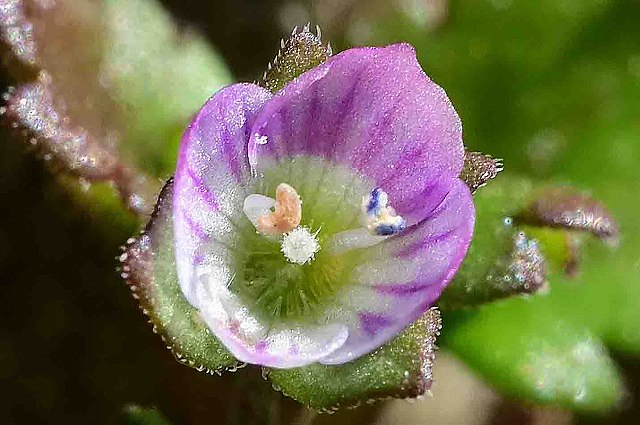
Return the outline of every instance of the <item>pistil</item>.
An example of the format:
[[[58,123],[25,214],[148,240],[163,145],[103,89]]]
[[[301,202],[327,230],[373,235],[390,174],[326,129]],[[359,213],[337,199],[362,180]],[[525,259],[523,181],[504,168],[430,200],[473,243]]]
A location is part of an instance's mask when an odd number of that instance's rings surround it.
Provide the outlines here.
[[[320,249],[317,237],[318,232],[312,233],[307,227],[298,227],[284,236],[281,246],[281,250],[288,261],[298,264],[305,264],[311,261]]]

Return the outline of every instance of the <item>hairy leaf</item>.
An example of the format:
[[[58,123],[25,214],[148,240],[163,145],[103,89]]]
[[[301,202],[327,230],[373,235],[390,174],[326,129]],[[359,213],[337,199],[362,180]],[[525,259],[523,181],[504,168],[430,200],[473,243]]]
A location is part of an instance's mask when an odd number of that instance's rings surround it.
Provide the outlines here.
[[[487,188],[476,195],[474,201],[476,208],[476,224],[474,237],[466,257],[455,278],[442,295],[438,303],[444,311],[481,304],[516,294],[535,293],[545,288],[547,271],[546,261],[537,242],[528,237],[526,232],[519,228],[513,217],[518,215],[534,195],[533,183],[527,179],[507,174]]]
[[[3,41],[9,45],[18,60],[33,68],[33,73],[17,75],[18,81],[27,81],[16,90],[8,94],[7,105],[8,118],[16,125],[25,129],[31,144],[41,145],[42,152],[59,161],[70,170],[84,177],[92,179],[114,179],[120,166],[116,148],[119,138],[116,108],[99,81],[100,61],[103,40],[97,36],[101,30],[101,22],[98,8],[84,0],[76,1],[64,0],[49,4],[31,0],[3,0],[2,9],[4,13],[0,29]]]
[[[525,222],[536,225],[564,228],[590,232],[602,239],[615,244],[619,236],[618,224],[606,207],[586,193],[578,193],[575,189],[567,187],[551,189],[539,194],[523,213],[522,218]]]
[[[198,311],[189,304],[184,297],[179,286],[175,262],[172,213],[172,180],[164,187],[151,220],[144,232],[138,238],[129,240],[120,258],[122,275],[129,285],[142,310],[149,318],[155,332],[160,334],[167,346],[174,353],[178,360],[201,371],[209,373],[219,373],[224,370],[234,370],[239,366],[238,362],[219,342],[211,333],[199,315]]]
[[[230,80],[226,69],[203,39],[187,31],[180,31],[168,15],[154,0],[58,0],[54,2],[35,0],[0,0],[0,37],[20,67],[12,67],[19,88],[7,95],[6,116],[15,128],[22,129],[27,141],[38,148],[44,158],[84,179],[113,181],[127,206],[138,213],[149,213],[158,184],[146,175],[166,176],[173,168],[179,135],[190,117],[209,96]]]

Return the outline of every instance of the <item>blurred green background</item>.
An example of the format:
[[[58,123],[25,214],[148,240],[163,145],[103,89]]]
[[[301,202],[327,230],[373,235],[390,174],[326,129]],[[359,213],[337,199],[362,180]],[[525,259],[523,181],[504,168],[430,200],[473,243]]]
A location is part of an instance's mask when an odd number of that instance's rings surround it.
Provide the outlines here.
[[[166,74],[150,73],[147,83],[128,79],[116,97],[142,107],[134,117],[150,118],[146,130],[131,133],[141,151],[155,158],[150,171],[159,179],[170,176],[178,134],[185,118],[167,128],[156,126],[165,112],[145,90],[164,91],[166,81],[215,75],[214,87],[233,80],[256,81],[292,27],[310,22],[319,24],[336,52],[355,45],[381,45],[404,40],[415,46],[425,71],[447,91],[462,118],[467,147],[503,158],[508,171],[540,180],[574,184],[606,202],[621,222],[623,241],[617,253],[591,244],[583,256],[583,273],[572,282],[554,275],[551,293],[540,301],[519,300],[448,322],[458,332],[447,337],[447,315],[444,319],[443,344],[451,346],[467,366],[444,349],[436,362],[434,396],[412,404],[396,400],[320,417],[299,409],[296,403],[274,392],[253,368],[212,378],[178,364],[150,328],[116,272],[118,248],[139,226],[113,203],[95,203],[58,176],[60,170],[48,166],[7,128],[1,129],[0,156],[0,376],[0,417],[3,423],[118,423],[125,404],[156,406],[175,424],[244,423],[384,424],[401,423],[636,423],[639,414],[640,350],[640,228],[637,221],[640,153],[640,2],[629,0],[466,0],[327,0],[323,1],[163,0],[181,31],[200,31],[218,52],[226,66],[212,62],[218,69],[201,73],[169,55],[157,60]],[[519,338],[544,339],[548,328],[535,323],[543,315],[549,323],[561,318],[608,347],[624,375],[627,392],[619,406],[592,414],[537,407],[501,397],[470,372],[469,366],[507,394],[526,393],[497,372],[490,358],[494,344]],[[147,31],[144,23],[121,35],[132,44]],[[519,317],[531,319],[526,328],[510,322]],[[3,87],[13,83],[12,75],[5,73]],[[150,131],[155,144],[143,144]],[[556,375],[563,377],[560,363]]]

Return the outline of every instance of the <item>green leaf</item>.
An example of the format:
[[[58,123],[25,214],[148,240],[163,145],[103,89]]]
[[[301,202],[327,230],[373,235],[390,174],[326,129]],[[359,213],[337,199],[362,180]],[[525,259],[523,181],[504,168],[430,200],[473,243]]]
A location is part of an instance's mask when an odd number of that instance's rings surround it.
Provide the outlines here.
[[[104,73],[113,98],[124,108],[124,116],[127,127],[127,148],[137,156],[154,175],[164,176],[173,170],[179,137],[191,117],[207,99],[222,87],[232,82],[231,75],[219,56],[213,51],[204,38],[188,30],[179,29],[165,10],[154,0],[105,0],[104,17],[108,42],[104,60]]]
[[[287,369],[265,369],[265,374],[278,390],[311,408],[320,411],[330,411],[342,407],[348,407],[386,397],[415,397],[422,394],[430,388],[432,375],[431,370],[435,352],[435,339],[440,329],[440,316],[437,309],[431,309],[426,314],[393,340],[372,353],[344,365],[334,366],[315,364],[303,368]]]
[[[127,425],[169,425],[169,423],[163,415],[155,408],[146,408],[135,405],[129,405],[124,410],[124,419],[123,423]]]
[[[122,275],[127,281],[143,312],[149,317],[155,332],[161,335],[168,348],[172,350],[178,360],[201,371],[209,373],[219,373],[224,370],[233,370],[240,366],[238,362],[212,334],[200,316],[198,311],[187,302],[180,289],[176,270],[173,234],[172,207],[172,180],[163,189],[150,222],[140,237],[129,241],[120,259],[122,263]]]
[[[602,342],[584,327],[573,323],[552,308],[540,306],[540,300],[512,299],[474,311],[444,315],[450,330],[443,336],[443,345],[458,355],[474,369],[490,379],[495,386],[505,393],[515,395],[541,403],[550,403],[585,412],[598,412],[610,409],[619,403],[623,393],[623,387],[620,375],[614,363],[607,354]]]

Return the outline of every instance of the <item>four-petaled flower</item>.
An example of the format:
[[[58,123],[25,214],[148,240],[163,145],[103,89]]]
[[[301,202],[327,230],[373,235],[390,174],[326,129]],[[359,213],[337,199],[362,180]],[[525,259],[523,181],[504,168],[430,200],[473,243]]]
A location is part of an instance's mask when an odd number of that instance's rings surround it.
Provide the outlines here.
[[[197,309],[212,332],[241,361],[279,368],[297,367],[312,363],[343,364],[377,348],[408,326],[433,305],[462,262],[473,234],[474,209],[469,188],[458,178],[463,165],[462,125],[445,92],[424,74],[410,45],[402,44],[381,48],[358,48],[345,51],[300,76],[274,95],[254,84],[235,84],[216,93],[201,109],[183,136],[175,177],[173,214],[179,282],[186,299]]]

